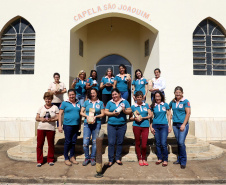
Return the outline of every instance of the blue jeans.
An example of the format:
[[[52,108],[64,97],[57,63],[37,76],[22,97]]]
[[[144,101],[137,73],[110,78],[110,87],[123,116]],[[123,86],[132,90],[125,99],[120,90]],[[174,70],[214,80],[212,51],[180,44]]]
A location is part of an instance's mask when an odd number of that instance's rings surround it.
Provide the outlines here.
[[[62,104],[60,103],[52,103],[52,104],[57,106],[59,109],[59,106]],[[59,125],[59,123],[57,119],[57,128]]]
[[[155,132],[156,147],[157,151],[157,155],[158,159],[164,161],[168,161],[168,153],[167,144],[168,128],[168,124],[153,124],[152,127],[154,128]]]
[[[126,100],[128,100],[129,94],[129,92],[127,91],[123,91],[125,92],[119,92],[121,93],[121,97],[125,99]]]
[[[107,128],[108,136],[108,154],[109,162],[113,162],[114,160],[114,156],[115,142],[117,146],[116,151],[116,155],[115,159],[118,160],[122,159],[121,158],[122,149],[122,145],[124,140],[124,138],[127,128],[127,124],[119,125],[112,125],[108,124]],[[117,144],[116,142],[117,139]]]
[[[64,156],[65,160],[69,160],[69,157],[68,154],[70,150],[70,158],[73,157],[74,157],[75,153],[75,146],[77,139],[77,137],[79,129],[79,125],[63,125],[64,133],[65,137],[64,150]]]
[[[83,149],[85,154],[85,158],[88,159],[94,159],[96,155],[96,139],[101,128],[101,123],[97,123],[93,124],[84,123],[83,136]],[[92,136],[92,148],[91,157],[89,154],[89,145],[91,134]]]
[[[181,123],[173,123],[173,130],[177,141],[178,147],[178,157],[177,162],[178,162],[182,165],[186,165],[187,159],[186,149],[185,142],[186,137],[188,133],[189,128],[189,124],[187,123],[185,127],[184,131],[180,131],[180,126],[183,124]]]
[[[76,95],[76,99],[80,101],[79,102],[81,105],[82,107],[84,105],[85,99],[85,95]]]

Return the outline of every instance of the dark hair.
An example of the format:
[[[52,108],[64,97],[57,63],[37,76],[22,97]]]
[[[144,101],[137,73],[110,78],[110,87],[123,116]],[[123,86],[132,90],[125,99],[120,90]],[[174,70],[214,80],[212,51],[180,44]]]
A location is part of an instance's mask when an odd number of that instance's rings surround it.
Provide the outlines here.
[[[76,96],[76,92],[75,89],[69,89],[68,91],[68,95],[70,92],[74,92]]]
[[[161,91],[156,91],[154,94],[153,100],[151,106],[152,110],[155,106],[155,102],[156,104],[155,97],[155,96],[157,93],[160,94],[161,98],[161,102],[164,102],[165,104],[165,98]]]
[[[43,98],[43,99],[47,98],[51,98],[49,99],[53,100],[53,93],[49,92],[45,92]]]
[[[90,78],[91,76],[93,80],[96,80],[97,80],[97,71],[95,70],[91,70],[90,74]],[[92,74],[94,72],[96,72],[96,78],[94,79],[93,79]]]
[[[142,96],[144,96],[142,91],[138,91],[135,93],[135,97],[140,96],[144,97]]]
[[[135,79],[138,79],[136,73],[139,72],[141,73],[141,79],[143,76],[143,74],[141,70],[139,69],[138,68],[135,72]]]
[[[119,90],[117,88],[113,88],[115,89],[112,89],[111,94],[114,92],[118,92],[116,93],[121,94]]]
[[[93,90],[97,93],[97,97],[99,100],[98,95],[98,90],[94,88],[92,88],[88,90],[87,95],[88,99],[92,100],[91,99],[91,91]]]
[[[179,86],[178,86],[174,89],[174,93],[178,90],[180,90],[183,94],[183,88]]]
[[[106,71],[105,76],[107,76],[107,72],[110,70],[111,70],[112,76],[113,78],[114,76],[112,68],[108,68]]]
[[[160,72],[158,73],[161,73],[161,70],[158,68],[154,69],[154,73],[156,70]]]
[[[56,72],[53,74],[53,76],[54,78],[57,74],[60,78],[60,74]]]
[[[124,64],[120,64],[119,67],[119,68],[122,67],[125,69],[125,74],[127,74],[127,69],[125,65]]]

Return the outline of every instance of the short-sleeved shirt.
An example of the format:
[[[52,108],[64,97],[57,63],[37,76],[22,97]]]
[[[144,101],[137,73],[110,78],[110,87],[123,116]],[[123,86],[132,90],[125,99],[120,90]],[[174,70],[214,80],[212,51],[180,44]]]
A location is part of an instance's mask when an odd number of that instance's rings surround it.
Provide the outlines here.
[[[145,85],[149,83],[148,82],[145,78],[140,78],[142,79],[133,80],[132,85],[134,85],[135,89],[134,94],[138,91],[142,91],[143,95],[145,95]]]
[[[155,107],[153,108],[151,108],[152,113],[153,111],[154,116],[153,120],[153,124],[168,124],[167,117],[166,118],[167,114],[167,110],[169,110],[170,109],[168,104],[166,103],[161,102],[160,104],[155,104]]]
[[[87,99],[82,107],[85,107],[86,115],[89,115],[89,109],[91,108],[95,108],[95,112],[94,116],[101,114],[101,110],[105,109],[104,108],[103,102],[99,100],[98,100],[94,103],[90,102],[92,101],[88,99],[88,101]],[[96,118],[96,123],[101,123],[101,118]],[[87,119],[85,117],[84,123],[87,123]]]
[[[146,103],[142,103],[142,105],[139,105],[135,103],[135,105],[132,105],[131,108],[133,113],[137,110],[140,114],[143,117],[147,117],[148,115],[148,110],[150,109],[148,104]],[[143,120],[141,122],[133,121],[133,126],[142,127],[149,127],[150,125],[149,120],[147,119]]]
[[[86,80],[79,80],[76,84],[75,86],[76,94],[77,95],[85,95],[86,91]]]
[[[122,125],[126,123],[126,115],[122,110],[118,116],[109,116],[108,119],[108,124],[113,125]],[[113,100],[113,99],[108,102],[105,108],[109,110],[109,112],[115,112],[113,111],[119,107],[119,106],[123,106],[126,108],[124,109],[130,108],[130,105],[128,101],[122,98],[120,102],[117,106]]]
[[[108,83],[109,83],[113,84],[114,82],[114,77],[108,78],[108,76],[104,76],[106,77],[103,77],[101,81],[104,85]],[[103,88],[102,93],[103,94],[111,94],[111,90],[113,89],[113,86],[109,86],[111,87],[107,87]]]
[[[60,109],[63,110],[64,110],[64,119],[63,124],[66,125],[79,125],[80,121],[80,112],[81,106],[79,102],[77,101],[76,100],[75,104],[70,103],[72,102],[67,101],[63,101],[61,105],[60,104]]]
[[[60,82],[59,84],[54,82],[52,82],[49,86],[49,88],[48,89],[52,91],[57,91],[61,90],[61,91],[65,89],[66,89],[66,87],[64,83]],[[52,103],[60,103],[64,101],[63,94],[57,94],[55,95],[54,93]]]
[[[90,83],[90,86],[93,85],[93,81],[95,81],[91,78],[93,77],[89,77],[87,80],[87,83]],[[94,88],[98,90],[98,92],[100,87],[97,81],[96,79],[96,84],[97,82],[96,86],[91,87]]]
[[[114,80],[117,81],[116,87],[120,92],[124,92],[128,91],[128,87],[126,78],[126,74],[123,79],[119,76],[121,75],[119,74],[115,76]]]
[[[39,114],[41,119],[42,118],[45,116],[48,111],[49,113],[51,118],[54,118],[56,115],[57,114],[59,113],[59,110],[57,106],[56,105],[52,105],[52,107],[48,109],[44,106],[42,106],[38,109],[37,114]],[[37,129],[42,130],[48,130],[55,131],[56,122],[55,121],[53,122],[39,122]]]
[[[190,103],[187,99],[183,98],[182,98],[177,105],[176,101],[171,101],[169,105],[170,109],[171,107],[173,111],[173,122],[183,123],[185,118],[186,114],[185,108],[190,108]]]

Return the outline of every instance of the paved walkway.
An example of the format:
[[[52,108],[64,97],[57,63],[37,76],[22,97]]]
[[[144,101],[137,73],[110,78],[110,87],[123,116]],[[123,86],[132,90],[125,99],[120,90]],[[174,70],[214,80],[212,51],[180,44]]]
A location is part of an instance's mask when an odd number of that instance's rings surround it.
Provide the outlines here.
[[[180,169],[180,165],[174,165],[169,161],[169,166],[164,168],[160,166],[156,166],[153,162],[149,163],[150,165],[146,167],[141,167],[135,162],[124,162],[122,166],[115,164],[110,168],[106,169],[104,173],[104,177],[100,179],[93,177],[96,173],[95,168],[90,165],[84,168],[81,164],[70,167],[66,166],[63,162],[56,162],[54,166],[50,167],[48,164],[44,164],[41,168],[36,168],[36,163],[15,161],[8,158],[6,152],[10,148],[19,144],[19,142],[0,142],[0,183],[19,183],[28,184],[39,183],[50,184],[48,183],[57,184],[71,183],[76,184],[124,184],[171,184],[194,184],[201,183],[199,184],[209,183],[213,184],[222,183],[226,183],[226,152],[224,152],[223,156],[220,158],[204,161],[188,161],[187,168],[184,170]],[[222,142],[211,142],[213,144],[226,149],[226,141]]]

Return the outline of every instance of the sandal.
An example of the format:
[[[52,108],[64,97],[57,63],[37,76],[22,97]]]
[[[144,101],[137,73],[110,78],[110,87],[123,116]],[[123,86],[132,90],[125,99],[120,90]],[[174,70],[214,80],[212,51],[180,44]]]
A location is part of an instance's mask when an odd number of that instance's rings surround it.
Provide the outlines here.
[[[118,160],[115,162],[119,165],[123,165],[123,163],[119,160]],[[118,161],[118,162],[117,163],[117,161]]]
[[[149,164],[145,161],[143,161],[144,166],[148,166]]]
[[[168,162],[164,161],[162,164],[162,167],[164,167],[168,166]],[[165,162],[166,162],[166,163],[165,164]]]
[[[159,160],[154,164],[158,165],[162,163],[164,161]]]
[[[140,166],[144,166],[144,164],[142,160],[139,160],[139,164]],[[141,162],[140,163],[140,161],[141,161]]]

